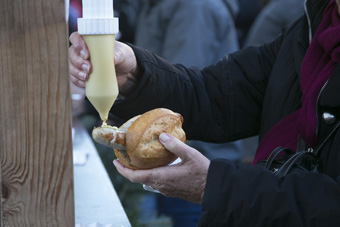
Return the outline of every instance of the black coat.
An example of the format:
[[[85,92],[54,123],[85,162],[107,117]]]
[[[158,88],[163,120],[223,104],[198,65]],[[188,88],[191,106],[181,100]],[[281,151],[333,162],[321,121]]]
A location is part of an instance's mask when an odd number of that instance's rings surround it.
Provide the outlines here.
[[[182,114],[184,118],[183,126],[188,138],[213,142],[227,142],[258,134],[261,139],[271,127],[283,118],[299,108],[301,95],[299,77],[301,64],[312,37],[322,18],[323,11],[328,2],[324,0],[308,0],[307,5],[308,13],[288,29],[279,37],[271,43],[258,47],[251,47],[229,55],[216,64],[201,71],[193,68],[188,69],[179,65],[171,65],[162,59],[145,50],[133,46],[140,68],[144,73],[135,92],[121,102],[117,102],[112,111],[118,116],[128,118],[157,107],[166,107]],[[281,181],[269,171],[263,168],[235,163],[225,160],[215,160],[211,162],[202,204],[202,213],[199,226],[340,226],[340,131],[336,131],[320,152],[322,173],[289,174]],[[318,117],[318,137],[320,138],[329,133],[332,126],[340,120],[340,66],[338,66],[322,91],[318,100],[316,113]],[[334,115],[336,120],[331,122],[323,120],[322,115],[326,111]]]

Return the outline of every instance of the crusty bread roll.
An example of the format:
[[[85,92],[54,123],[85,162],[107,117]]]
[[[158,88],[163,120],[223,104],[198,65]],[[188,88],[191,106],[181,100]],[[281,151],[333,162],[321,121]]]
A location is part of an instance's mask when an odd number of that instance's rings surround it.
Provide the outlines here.
[[[177,158],[174,154],[166,150],[166,149],[159,141],[159,135],[162,133],[167,133],[177,138],[183,142],[185,142],[186,138],[185,133],[182,128],[183,119],[181,115],[165,108],[157,108],[131,119],[124,124],[117,130],[110,128],[95,128],[92,133],[94,140],[100,143],[113,148],[116,156],[123,165],[129,168],[136,169],[149,169],[169,164]]]

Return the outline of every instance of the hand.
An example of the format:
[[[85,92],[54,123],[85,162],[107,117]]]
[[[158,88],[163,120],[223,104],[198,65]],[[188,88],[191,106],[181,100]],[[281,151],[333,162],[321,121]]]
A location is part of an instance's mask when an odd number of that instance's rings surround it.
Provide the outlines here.
[[[127,45],[117,41],[115,41],[114,58],[116,73],[119,89],[121,95],[125,96],[132,92],[133,88],[135,87],[138,82],[137,76],[137,61],[134,54],[132,48]],[[76,85],[80,87],[85,87],[85,81],[87,81],[92,70],[92,66],[90,60],[90,54],[86,44],[81,35],[75,32],[70,35],[70,39],[71,45],[69,49],[69,60],[70,78],[72,82]]]
[[[187,200],[191,202],[201,204],[205,187],[208,170],[210,163],[210,161],[199,152],[177,139],[168,134],[164,133],[160,135],[160,142],[171,152],[181,158],[182,162],[174,165],[145,170],[134,170],[124,167],[118,160],[114,160],[114,164],[120,174],[121,174],[132,182],[144,184],[152,187],[160,192],[164,195],[170,197],[175,197]]]

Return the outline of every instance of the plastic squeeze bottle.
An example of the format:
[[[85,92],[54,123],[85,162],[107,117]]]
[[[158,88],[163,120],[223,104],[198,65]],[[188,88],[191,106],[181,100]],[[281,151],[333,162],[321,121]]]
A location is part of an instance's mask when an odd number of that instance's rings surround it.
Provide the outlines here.
[[[87,82],[85,84],[85,91],[88,99],[98,112],[103,123],[105,125],[111,108],[119,93],[118,88],[114,63],[114,50],[115,36],[118,32],[118,18],[114,18],[113,13],[113,0],[82,0],[82,7],[83,17],[78,19],[78,33],[83,36],[89,50],[92,67],[92,71]]]

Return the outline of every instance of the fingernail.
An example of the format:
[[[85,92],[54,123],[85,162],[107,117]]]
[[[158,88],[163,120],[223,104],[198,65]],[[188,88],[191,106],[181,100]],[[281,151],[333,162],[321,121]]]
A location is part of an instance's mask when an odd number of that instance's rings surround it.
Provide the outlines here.
[[[89,72],[89,66],[86,64],[82,64],[81,68],[82,66],[82,68],[85,72]]]
[[[169,141],[171,138],[167,133],[164,133],[160,134],[159,138],[161,142],[165,143]]]
[[[87,55],[85,51],[83,50],[80,51],[80,55],[83,59],[87,59]]]
[[[78,73],[79,77],[80,77],[84,79],[86,79],[87,74],[83,72],[80,72]]]

